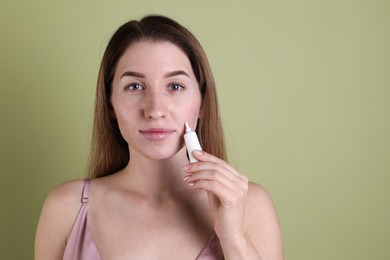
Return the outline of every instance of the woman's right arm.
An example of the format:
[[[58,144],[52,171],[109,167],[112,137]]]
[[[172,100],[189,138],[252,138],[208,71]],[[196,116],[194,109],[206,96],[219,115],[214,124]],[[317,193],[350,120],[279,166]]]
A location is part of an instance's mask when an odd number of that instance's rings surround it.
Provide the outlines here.
[[[62,259],[66,244],[67,239],[70,234],[73,225],[81,205],[80,199],[83,186],[83,180],[73,180],[60,185],[50,192],[47,197],[44,204],[38,224],[35,239],[35,260]]]

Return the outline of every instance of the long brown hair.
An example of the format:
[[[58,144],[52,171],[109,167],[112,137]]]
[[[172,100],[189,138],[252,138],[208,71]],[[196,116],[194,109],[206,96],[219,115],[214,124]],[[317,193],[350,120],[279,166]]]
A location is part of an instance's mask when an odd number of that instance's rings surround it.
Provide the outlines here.
[[[202,96],[202,105],[196,131],[204,151],[227,161],[222,125],[219,110],[214,78],[206,56],[200,44],[191,32],[172,19],[157,15],[151,15],[143,18],[139,21],[133,20],[124,24],[114,33],[107,46],[103,56],[99,72],[96,93],[95,110],[90,159],[88,169],[88,177],[95,178],[109,175],[118,171],[126,166],[130,158],[129,149],[119,130],[118,123],[112,115],[112,107],[110,103],[113,79],[118,61],[129,46],[135,42],[146,41],[162,42],[167,41],[176,45],[186,54],[190,61],[194,73],[199,85]]]

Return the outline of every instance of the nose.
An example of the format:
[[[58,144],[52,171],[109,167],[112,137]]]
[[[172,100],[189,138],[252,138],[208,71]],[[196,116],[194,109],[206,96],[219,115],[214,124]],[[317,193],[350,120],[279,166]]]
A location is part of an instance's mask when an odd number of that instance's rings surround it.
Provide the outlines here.
[[[167,111],[166,102],[165,102],[163,97],[159,96],[158,93],[149,93],[145,96],[144,100],[143,109],[144,116],[149,119],[158,119],[165,118],[166,116]]]

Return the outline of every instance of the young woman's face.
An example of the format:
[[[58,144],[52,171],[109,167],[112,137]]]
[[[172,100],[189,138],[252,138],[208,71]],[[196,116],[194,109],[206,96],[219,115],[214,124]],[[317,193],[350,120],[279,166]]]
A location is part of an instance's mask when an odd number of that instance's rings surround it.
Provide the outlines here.
[[[153,42],[145,41],[132,44],[119,60],[113,80],[111,100],[116,118],[122,135],[129,145],[130,153],[137,153],[150,159],[164,159],[174,156],[183,146],[183,135],[185,131],[185,122],[189,122],[190,128],[195,130],[201,104],[201,95],[198,83],[193,72],[189,59],[181,49],[169,42]]]

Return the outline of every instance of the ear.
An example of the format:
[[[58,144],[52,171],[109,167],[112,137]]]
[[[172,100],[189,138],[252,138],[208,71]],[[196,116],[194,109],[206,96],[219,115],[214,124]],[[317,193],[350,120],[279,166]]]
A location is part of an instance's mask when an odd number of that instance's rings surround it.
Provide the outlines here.
[[[205,110],[203,105],[204,103],[202,100],[202,103],[200,107],[198,116],[198,120],[203,118],[205,113]]]
[[[205,100],[207,97],[205,96],[206,92],[206,85],[207,84],[203,83],[200,88],[201,94],[201,102],[199,111],[198,120],[204,117],[205,112],[204,103],[205,105]]]
[[[108,110],[109,114],[110,117],[116,120],[117,118],[114,108],[110,99],[108,106]]]
[[[111,107],[110,106],[109,112],[109,116],[114,119],[116,120],[117,119],[114,109]]]

